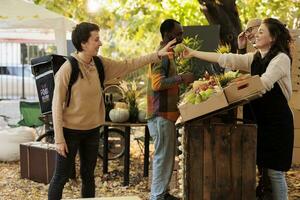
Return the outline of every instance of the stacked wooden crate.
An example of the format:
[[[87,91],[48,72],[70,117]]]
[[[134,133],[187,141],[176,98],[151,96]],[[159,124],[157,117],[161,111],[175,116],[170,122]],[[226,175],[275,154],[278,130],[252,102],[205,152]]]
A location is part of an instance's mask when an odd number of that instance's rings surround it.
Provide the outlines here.
[[[290,30],[291,35],[293,39],[292,51],[292,55],[293,59],[292,66],[291,74],[292,80],[292,84],[293,92],[292,97],[289,103],[294,115],[294,129],[295,127],[294,135],[295,133],[294,141],[293,162],[295,164],[300,164],[300,30]]]
[[[235,199],[244,200],[255,199],[256,171],[256,147],[257,129],[255,124],[233,124],[211,123],[212,117],[208,120],[203,120],[199,119],[185,123],[184,128],[185,133],[183,144],[185,152],[184,167],[185,172],[184,187],[184,199],[191,200],[214,200]]]

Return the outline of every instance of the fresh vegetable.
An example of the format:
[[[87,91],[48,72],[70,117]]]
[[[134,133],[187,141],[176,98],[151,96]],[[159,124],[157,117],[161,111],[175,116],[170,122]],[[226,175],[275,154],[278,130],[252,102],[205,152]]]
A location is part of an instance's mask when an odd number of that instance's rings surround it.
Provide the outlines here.
[[[216,93],[220,91],[221,89],[216,80],[214,76],[211,76],[207,73],[205,73],[204,78],[201,79],[194,82],[191,89],[182,95],[182,100],[180,104],[189,103],[194,104],[198,104],[208,99]]]
[[[185,48],[184,44],[180,43],[181,44],[177,44],[175,48],[173,49],[175,53],[175,54],[179,54],[183,52]]]
[[[241,72],[240,74],[239,71],[229,71],[223,74],[224,75],[219,75],[217,78],[221,86],[221,87],[225,87],[232,81],[240,76],[241,76]]]

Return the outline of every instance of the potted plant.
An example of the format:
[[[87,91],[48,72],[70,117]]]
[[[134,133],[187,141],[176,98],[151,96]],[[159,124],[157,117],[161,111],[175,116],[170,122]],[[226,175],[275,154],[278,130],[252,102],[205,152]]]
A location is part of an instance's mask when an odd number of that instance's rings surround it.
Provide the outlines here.
[[[139,111],[138,106],[137,100],[139,97],[141,93],[141,90],[138,90],[137,85],[135,81],[121,81],[120,83],[120,87],[123,89],[126,103],[128,104],[129,116],[129,121],[132,122],[137,122],[138,120]]]

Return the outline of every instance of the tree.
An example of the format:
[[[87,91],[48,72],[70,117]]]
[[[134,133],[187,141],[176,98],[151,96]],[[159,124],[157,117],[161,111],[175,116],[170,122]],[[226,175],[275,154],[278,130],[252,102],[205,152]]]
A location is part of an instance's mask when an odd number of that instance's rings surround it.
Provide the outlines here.
[[[200,5],[201,5],[201,9],[210,24],[219,24],[220,26],[220,36],[221,42],[223,45],[228,44],[230,44],[232,52],[236,52],[237,48],[237,38],[238,34],[242,31],[241,24],[237,7],[235,3],[235,0],[226,0],[222,1],[214,0],[198,0]]]
[[[41,4],[49,9],[76,20],[77,21],[89,21],[94,22],[100,25],[103,44],[101,50],[103,55],[109,56],[115,58],[130,57],[153,51],[158,46],[161,39],[159,28],[161,22],[167,18],[173,18],[179,21],[184,25],[203,25],[208,23],[204,16],[199,9],[199,3],[195,0],[183,0],[179,1],[175,0],[165,0],[161,1],[153,0],[149,1],[139,0],[107,0],[103,7],[101,7],[97,13],[92,14],[87,12],[87,0],[75,0],[71,1],[57,0],[33,0],[37,4]]]
[[[240,16],[241,21],[246,23],[249,19],[254,18],[260,18],[262,19],[268,17],[274,17],[279,19],[286,24],[289,28],[294,29],[300,28],[300,1],[298,0],[292,0],[288,1],[276,0],[269,1],[261,0],[236,0]]]
[[[91,21],[100,25],[101,29],[101,35],[104,42],[102,49],[102,54],[108,56],[117,57],[130,57],[153,51],[161,39],[159,32],[159,26],[162,21],[167,18],[173,18],[179,21],[184,25],[196,25],[217,24],[221,24],[221,34],[220,32],[221,43],[230,43],[234,52],[236,48],[236,40],[237,36],[241,31],[243,26],[249,19],[254,18],[277,17],[287,24],[289,28],[299,28],[300,24],[300,0],[285,1],[279,0],[268,1],[264,0],[167,0],[111,0],[101,1],[103,5],[96,14],[91,14],[87,12],[87,0],[75,0],[71,1],[59,0],[34,0],[35,3],[44,5],[49,9],[79,21]]]

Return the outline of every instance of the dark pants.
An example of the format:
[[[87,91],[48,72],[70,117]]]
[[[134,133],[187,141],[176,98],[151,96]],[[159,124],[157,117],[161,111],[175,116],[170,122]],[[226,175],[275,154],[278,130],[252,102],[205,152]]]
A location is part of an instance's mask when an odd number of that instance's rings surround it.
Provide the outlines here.
[[[259,200],[271,200],[273,199],[272,194],[272,187],[270,179],[268,175],[268,169],[258,166],[259,177],[258,178],[258,184],[256,188],[256,199]]]
[[[58,154],[57,153],[56,160],[56,166],[55,170],[54,175],[50,183],[48,194],[48,200],[59,200],[62,198],[62,194],[64,186],[70,176],[70,173],[72,173],[72,167],[75,161],[75,157],[79,148],[80,160],[80,175],[82,180],[82,184],[81,193],[83,198],[91,197],[95,197],[95,187],[94,172],[96,164],[99,144],[99,128],[91,130],[85,131],[72,130],[64,128],[64,134],[65,140],[67,144],[69,152],[66,158]]]

